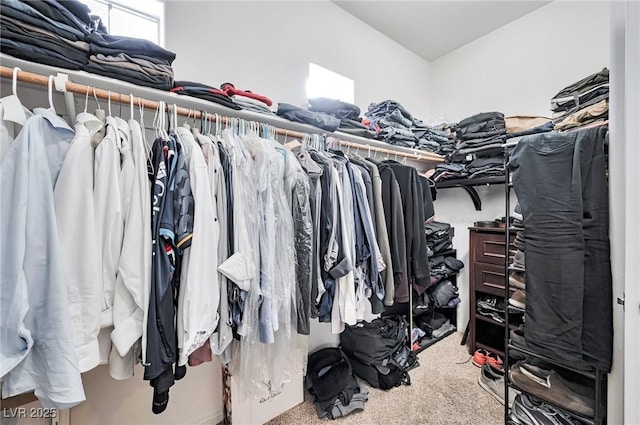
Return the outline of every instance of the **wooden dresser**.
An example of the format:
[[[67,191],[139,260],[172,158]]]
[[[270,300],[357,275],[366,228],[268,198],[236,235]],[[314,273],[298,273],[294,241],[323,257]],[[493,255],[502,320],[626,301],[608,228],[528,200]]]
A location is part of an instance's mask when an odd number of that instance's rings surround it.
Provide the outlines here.
[[[497,298],[502,301],[503,306],[507,304],[504,299],[505,279],[505,228],[470,227],[470,242],[469,248],[470,256],[469,267],[470,329],[470,347],[472,354],[476,350],[482,348],[504,356],[504,325],[498,321],[477,312],[477,301],[487,296]],[[511,254],[511,259],[516,248],[512,245],[516,236],[512,236],[510,246]],[[518,328],[518,320],[511,320],[510,328]]]

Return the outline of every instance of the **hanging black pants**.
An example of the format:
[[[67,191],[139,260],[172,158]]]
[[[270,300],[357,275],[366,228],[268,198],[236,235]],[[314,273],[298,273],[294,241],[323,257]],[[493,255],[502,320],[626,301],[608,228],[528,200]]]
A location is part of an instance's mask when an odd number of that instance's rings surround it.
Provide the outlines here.
[[[527,344],[537,352],[572,365],[586,367],[595,366],[608,371],[611,367],[613,333],[612,316],[612,287],[609,242],[609,220],[608,187],[605,163],[604,149],[608,133],[605,126],[566,133],[542,133],[522,138],[515,148],[509,166],[513,173],[514,187],[523,212],[525,228],[526,297],[525,336]]]

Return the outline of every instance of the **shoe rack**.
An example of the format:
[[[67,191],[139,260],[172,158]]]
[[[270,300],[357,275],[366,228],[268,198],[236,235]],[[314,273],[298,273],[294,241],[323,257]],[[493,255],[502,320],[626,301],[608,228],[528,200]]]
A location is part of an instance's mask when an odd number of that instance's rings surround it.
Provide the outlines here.
[[[509,392],[516,390],[524,394],[530,394],[516,385],[510,378],[509,372],[514,356],[533,358],[543,361],[558,369],[571,372],[584,378],[593,384],[595,398],[594,403],[594,413],[592,417],[584,417],[568,411],[564,406],[546,399],[542,401],[567,412],[576,423],[599,425],[605,425],[607,413],[607,373],[597,368],[589,371],[581,370],[566,364],[560,364],[557,360],[541,355],[530,349],[514,345],[510,338],[510,331],[514,328],[513,324],[514,314],[506,307],[505,312],[504,339],[504,358],[503,362],[505,371],[504,388],[504,424],[518,424],[522,423],[511,418],[511,409],[509,405]],[[507,166],[510,156],[510,148],[505,146],[505,179],[504,183],[505,193],[505,215],[507,224],[505,228],[503,243],[504,251],[502,257],[504,259],[503,268],[504,281],[503,286],[503,294],[505,306],[509,306],[509,299],[516,289],[509,283],[509,275],[511,271],[520,271],[511,267],[510,252],[511,254],[510,244],[515,238],[514,232],[523,229],[516,229],[510,226],[509,218],[511,214],[511,193],[513,186],[510,173]],[[525,260],[525,274],[527,264]]]

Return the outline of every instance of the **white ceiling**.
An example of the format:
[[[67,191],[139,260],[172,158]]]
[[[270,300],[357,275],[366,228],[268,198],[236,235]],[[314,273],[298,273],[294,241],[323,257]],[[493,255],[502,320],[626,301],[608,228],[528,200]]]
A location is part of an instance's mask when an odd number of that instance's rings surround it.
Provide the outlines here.
[[[334,1],[334,3],[354,16],[430,62],[476,39],[545,5],[551,1],[413,1]]]

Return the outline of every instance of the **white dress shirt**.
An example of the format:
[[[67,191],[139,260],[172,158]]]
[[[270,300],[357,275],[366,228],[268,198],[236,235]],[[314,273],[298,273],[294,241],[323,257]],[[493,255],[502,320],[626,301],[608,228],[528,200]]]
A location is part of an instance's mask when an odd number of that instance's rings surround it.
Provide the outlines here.
[[[0,353],[0,376],[3,380],[3,398],[33,390],[44,408],[68,409],[85,400],[76,354],[63,269],[62,251],[60,247],[54,205],[53,186],[74,132],[63,120],[52,113],[45,113],[28,118],[24,127],[5,155],[0,166],[0,175],[3,187],[12,189],[0,191],[1,208],[0,233],[2,244],[0,251]]]
[[[100,360],[98,341],[102,295],[100,240],[97,233],[93,200],[94,177],[92,136],[102,127],[102,123],[93,115],[86,113],[79,113],[75,125],[76,133],[63,164],[54,193],[55,206],[69,305],[80,371],[85,372],[97,366]]]

